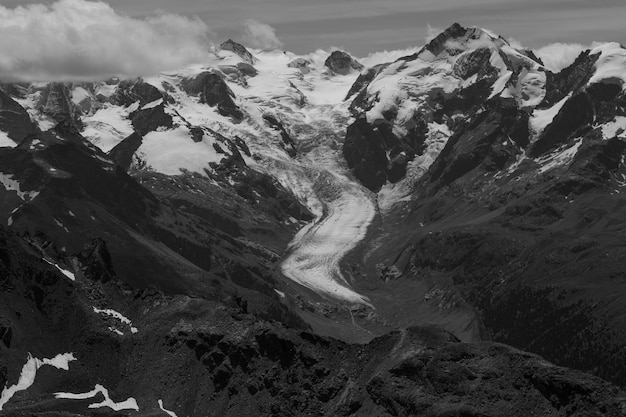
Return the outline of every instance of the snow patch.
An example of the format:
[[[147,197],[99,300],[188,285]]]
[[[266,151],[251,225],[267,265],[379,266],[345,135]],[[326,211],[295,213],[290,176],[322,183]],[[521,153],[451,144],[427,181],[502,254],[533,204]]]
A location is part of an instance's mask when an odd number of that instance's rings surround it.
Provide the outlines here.
[[[41,259],[58,269],[62,274],[72,281],[75,281],[75,274],[67,270],[62,268],[58,265],[52,262],[45,258]]]
[[[51,366],[61,370],[69,371],[69,363],[76,360],[73,353],[68,353],[60,354],[50,359],[46,358],[41,360],[37,358],[33,358],[29,352],[27,361],[23,367],[19,378],[17,384],[10,386],[5,386],[0,396],[0,410],[2,410],[4,406],[17,392],[26,390],[34,384],[36,378],[37,370],[43,366]]]
[[[82,102],[86,99],[90,97],[90,96],[89,92],[82,87],[78,86],[73,89],[71,94],[72,98],[72,102],[76,105],[80,104]]]
[[[131,320],[124,316],[120,313],[114,310],[110,309],[99,309],[95,307],[92,307],[94,312],[98,314],[108,315],[116,319],[122,323],[128,325],[130,328],[132,334],[138,333],[138,329],[132,326]]]
[[[616,137],[622,138],[626,138],[626,117],[622,116],[616,116],[616,118],[612,121],[603,125],[602,130],[604,139],[610,139]]]
[[[0,173],[0,182],[4,187],[8,191],[15,191],[20,199],[24,201],[31,201],[40,194],[39,192],[31,191],[21,191],[20,184],[17,180],[14,179],[12,175],[8,174]]]
[[[601,45],[591,50],[591,55],[600,54],[600,56],[596,62],[595,67],[595,72],[589,81],[588,85],[611,79],[620,80],[622,84],[622,90],[626,89],[626,50],[618,43],[613,42]]]
[[[163,402],[160,398],[158,401],[158,404],[161,410],[163,411],[171,417],[179,417],[172,411],[168,410],[164,408]]]
[[[541,165],[538,173],[542,174],[557,167],[565,166],[571,162],[575,156],[579,149],[581,145],[583,140],[582,138],[578,138],[573,145],[567,146],[561,148],[555,152],[549,155],[535,161]]]
[[[59,399],[80,400],[90,399],[95,397],[99,394],[104,395],[104,401],[97,403],[93,403],[88,406],[89,409],[108,407],[115,411],[130,410],[140,411],[136,400],[132,397],[131,397],[124,401],[116,403],[110,398],[108,390],[100,384],[96,384],[93,390],[86,393],[79,393],[81,394],[59,392],[55,393],[55,398]]]
[[[142,110],[150,109],[158,106],[163,103],[163,98],[159,98],[161,99],[158,99],[149,103],[145,104],[141,109]]]
[[[571,96],[571,92],[570,94],[554,105],[548,109],[540,110],[535,109],[532,115],[530,120],[530,124],[531,128],[535,134],[536,139],[554,119],[557,116],[561,109]]]
[[[85,126],[82,134],[85,138],[98,147],[105,153],[109,151],[123,140],[132,134],[134,130],[128,116],[132,109],[111,105],[113,104],[105,104],[105,106],[99,109],[92,115],[83,117],[83,121]]]
[[[9,138],[8,134],[6,132],[0,131],[0,147],[9,147],[13,148],[17,146],[17,144],[13,140]]]

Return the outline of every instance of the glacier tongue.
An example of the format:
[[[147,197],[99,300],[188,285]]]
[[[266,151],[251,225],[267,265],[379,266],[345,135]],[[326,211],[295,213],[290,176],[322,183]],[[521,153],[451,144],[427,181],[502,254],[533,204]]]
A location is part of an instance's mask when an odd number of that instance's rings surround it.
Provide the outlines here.
[[[368,298],[352,290],[348,282],[341,271],[340,263],[344,256],[354,249],[365,236],[377,212],[372,193],[345,175],[344,170],[337,162],[338,156],[329,148],[318,148],[307,155],[309,161],[298,170],[285,170],[286,174],[281,178],[283,183],[293,189],[297,195],[308,195],[306,202],[316,217],[310,224],[301,229],[289,245],[288,254],[281,266],[282,273],[290,279],[319,293],[352,303],[370,305]]]

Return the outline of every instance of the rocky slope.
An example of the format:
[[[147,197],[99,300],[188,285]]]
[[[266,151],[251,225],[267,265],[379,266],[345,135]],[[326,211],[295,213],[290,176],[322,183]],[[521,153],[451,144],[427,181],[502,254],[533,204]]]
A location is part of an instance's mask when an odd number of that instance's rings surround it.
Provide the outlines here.
[[[358,88],[352,106],[358,118],[349,129],[343,151],[349,164],[360,151],[360,163],[351,164],[355,175],[371,189],[380,190],[379,201],[408,195],[406,204],[390,205],[376,241],[370,245],[364,270],[374,277],[376,264],[397,272],[389,276],[399,288],[421,282],[427,289],[413,294],[446,310],[467,302],[480,316],[482,337],[503,342],[540,354],[557,363],[589,371],[620,384],[625,384],[623,362],[624,328],[622,294],[623,211],[624,149],[624,86],[626,49],[610,43],[585,52],[569,67],[554,75],[530,52],[517,50],[489,32],[453,25],[416,54],[396,61]],[[422,125],[422,142],[416,142],[410,130]],[[405,88],[388,90],[389,81],[400,82]],[[364,166],[379,168],[360,172]],[[442,84],[449,93],[437,91]]]
[[[178,295],[169,297],[156,290],[134,290],[116,278],[106,246],[101,240],[90,243],[78,254],[57,260],[48,255],[38,240],[25,240],[2,228],[0,232],[2,330],[0,384],[10,387],[19,379],[18,390],[2,392],[3,416],[157,415],[220,416],[275,415],[429,416],[540,415],[550,416],[621,415],[626,405],[626,394],[600,379],[549,364],[540,357],[494,343],[461,344],[453,335],[434,327],[416,327],[387,334],[364,345],[352,345],[256,318],[238,296],[216,300]],[[25,351],[41,362],[30,375],[21,368],[28,361]]]

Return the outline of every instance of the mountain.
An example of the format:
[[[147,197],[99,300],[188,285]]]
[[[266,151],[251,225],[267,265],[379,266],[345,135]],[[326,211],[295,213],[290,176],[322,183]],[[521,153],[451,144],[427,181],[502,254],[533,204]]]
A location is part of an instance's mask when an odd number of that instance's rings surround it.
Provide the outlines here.
[[[7,415],[69,416],[90,415],[240,415],[619,416],[626,410],[623,285],[623,216],[626,50],[618,44],[604,44],[582,53],[570,67],[554,74],[536,55],[487,30],[453,25],[419,49],[358,59],[343,51],[319,51],[302,57],[285,51],[257,51],[228,39],[200,65],[145,78],[84,83],[1,84],[0,88],[0,205],[0,277],[0,410]]]

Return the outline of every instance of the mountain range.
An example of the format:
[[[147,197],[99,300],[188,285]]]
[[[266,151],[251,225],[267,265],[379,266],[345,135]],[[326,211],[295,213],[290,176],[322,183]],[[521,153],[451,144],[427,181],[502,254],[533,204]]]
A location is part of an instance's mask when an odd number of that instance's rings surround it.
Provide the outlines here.
[[[358,59],[343,51],[319,51],[302,57],[282,50],[253,50],[228,39],[201,64],[152,77],[75,82],[0,84],[0,306],[0,411],[7,416],[413,416],[617,416],[626,415],[626,241],[626,48],[618,43],[600,44],[582,52],[571,65],[555,73],[534,53],[486,29],[453,25],[421,47]]]

